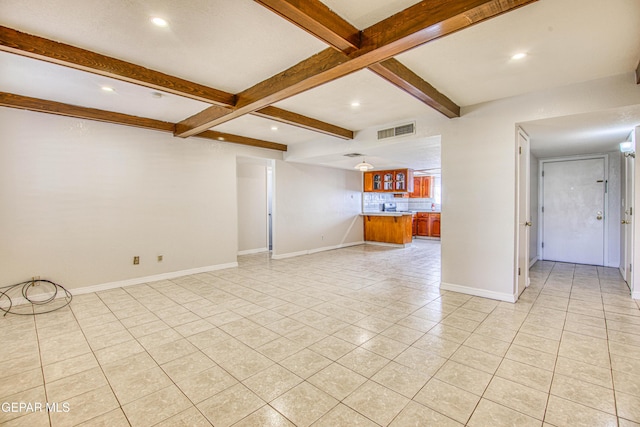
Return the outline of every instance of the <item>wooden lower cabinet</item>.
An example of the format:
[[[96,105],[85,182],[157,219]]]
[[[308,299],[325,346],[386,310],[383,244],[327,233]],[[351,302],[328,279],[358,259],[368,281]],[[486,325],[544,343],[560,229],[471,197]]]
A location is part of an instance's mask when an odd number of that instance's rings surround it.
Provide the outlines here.
[[[441,213],[417,212],[415,219],[415,224],[416,232],[414,235],[418,236],[427,237],[440,237],[441,235],[440,231]]]
[[[440,227],[441,217],[440,213],[432,213],[430,214],[429,215],[429,236],[434,237],[439,237],[441,236]]]
[[[427,236],[429,235],[428,230],[428,223],[429,223],[427,218],[418,218],[417,221],[417,231],[416,235],[419,236]]]

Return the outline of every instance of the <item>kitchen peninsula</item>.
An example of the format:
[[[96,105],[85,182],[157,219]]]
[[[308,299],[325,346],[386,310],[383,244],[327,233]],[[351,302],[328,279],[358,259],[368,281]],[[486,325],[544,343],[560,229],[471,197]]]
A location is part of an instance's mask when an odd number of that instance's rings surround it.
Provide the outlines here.
[[[364,240],[366,241],[387,243],[403,245],[409,245],[412,241],[412,213],[408,212],[370,212],[362,214],[364,218]]]

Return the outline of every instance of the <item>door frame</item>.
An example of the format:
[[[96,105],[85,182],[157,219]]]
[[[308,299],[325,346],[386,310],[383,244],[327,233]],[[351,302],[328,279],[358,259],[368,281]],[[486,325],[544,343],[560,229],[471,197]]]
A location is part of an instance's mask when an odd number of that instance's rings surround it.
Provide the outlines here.
[[[623,278],[627,283],[632,293],[634,289],[633,276],[633,268],[627,268],[633,266],[634,248],[634,217],[633,212],[635,196],[635,158],[628,156],[623,156],[624,168],[623,178],[624,186],[624,205],[620,208],[631,208],[621,211],[621,220],[629,222],[623,227],[623,239],[621,247],[624,251],[621,254],[621,261],[619,269]]]
[[[544,261],[543,235],[544,237],[544,214],[542,210],[544,206],[544,178],[542,174],[544,170],[544,164],[557,162],[581,160],[600,159],[604,159],[604,172],[605,188],[603,212],[604,220],[603,229],[604,227],[603,242],[603,266],[606,267],[609,263],[609,222],[608,218],[609,210],[609,193],[608,189],[609,173],[609,157],[607,153],[601,153],[597,154],[582,155],[555,157],[539,159],[539,170],[538,203],[538,252]]]
[[[514,298],[517,301],[520,295],[529,284],[529,238],[530,228],[521,223],[521,205],[523,201],[526,211],[524,216],[525,222],[530,221],[531,216],[530,211],[530,169],[529,160],[524,164],[524,170],[521,170],[520,164],[523,154],[528,160],[530,157],[530,139],[527,133],[517,125],[515,139],[516,186],[515,209],[515,248],[514,271],[514,284],[513,288]],[[521,252],[520,249],[522,239],[526,240],[523,245],[525,254],[523,254],[525,261],[523,265],[520,265]],[[526,147],[523,153],[520,148],[520,137],[527,141]],[[521,191],[521,185],[524,178],[524,191]],[[525,286],[520,287],[520,279]]]

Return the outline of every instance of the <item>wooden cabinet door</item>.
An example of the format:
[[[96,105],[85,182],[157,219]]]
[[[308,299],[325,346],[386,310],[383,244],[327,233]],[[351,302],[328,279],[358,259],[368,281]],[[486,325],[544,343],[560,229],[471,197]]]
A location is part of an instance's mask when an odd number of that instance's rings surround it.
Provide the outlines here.
[[[429,235],[432,237],[441,237],[441,217],[440,213],[433,213],[429,215]]]
[[[412,236],[416,236],[417,234],[417,218],[414,216],[412,219]]]
[[[406,192],[408,187],[407,176],[407,171],[405,170],[396,170],[398,171],[394,171],[394,187],[395,191],[400,192]]]
[[[417,236],[428,236],[429,229],[429,223],[428,218],[417,218]]]
[[[383,191],[393,192],[394,190],[394,172],[392,171],[384,171],[383,174]]]
[[[422,182],[422,177],[413,177],[412,182],[413,180],[413,190],[409,195],[410,198],[420,198],[422,192],[421,188]]]
[[[430,176],[424,176],[426,177],[422,177],[422,196],[420,197],[427,198],[432,198],[432,179],[434,179]]]
[[[364,176],[363,187],[363,191],[366,192],[370,192],[374,191],[373,188],[373,172],[366,172],[362,175]]]
[[[372,178],[373,184],[372,182],[373,187],[372,191],[377,192],[382,191],[383,189],[382,181],[383,177],[382,172],[371,172],[372,176]]]

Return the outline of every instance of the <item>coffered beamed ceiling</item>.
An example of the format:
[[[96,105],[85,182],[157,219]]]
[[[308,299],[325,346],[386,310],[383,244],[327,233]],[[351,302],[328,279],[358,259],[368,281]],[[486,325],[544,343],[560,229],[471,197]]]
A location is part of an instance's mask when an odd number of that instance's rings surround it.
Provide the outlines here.
[[[176,125],[176,136],[186,137],[195,135],[208,129],[270,105],[277,102],[391,58],[418,46],[538,0],[450,0],[437,2],[431,1],[422,1],[361,31],[359,48],[347,54],[332,47],[318,53],[286,70],[243,91],[238,94],[235,108],[228,112],[214,106],[192,116],[184,120]],[[272,1],[273,5],[287,6],[300,2]],[[312,14],[307,14],[304,21],[314,21]],[[287,19],[295,19],[295,14],[288,12]],[[327,20],[314,20],[326,24]]]
[[[0,92],[0,106],[51,114],[123,125],[170,133],[174,133],[174,123],[103,110],[72,105],[63,103],[23,96],[4,92]],[[282,144],[214,131],[205,131],[195,137],[213,140],[281,151],[287,151],[287,146]]]
[[[213,104],[210,108],[224,114],[236,104],[236,95],[172,76],[131,63],[73,46],[25,33],[0,25],[0,51],[12,53],[116,79],[196,100]],[[255,115],[343,139],[353,139],[353,131],[299,114],[273,107],[256,110]]]
[[[348,22],[332,11],[319,0],[255,0],[331,46],[347,54],[360,47],[361,32]],[[450,118],[459,117],[460,113],[460,107],[419,76],[395,59],[391,58],[381,63],[371,65],[369,69],[406,92]]]

